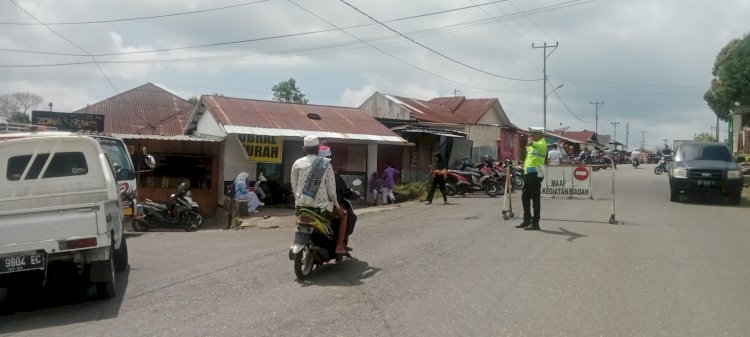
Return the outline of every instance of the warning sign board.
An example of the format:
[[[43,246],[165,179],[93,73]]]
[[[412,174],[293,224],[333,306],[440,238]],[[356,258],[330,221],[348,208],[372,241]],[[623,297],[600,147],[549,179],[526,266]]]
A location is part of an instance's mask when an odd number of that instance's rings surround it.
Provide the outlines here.
[[[273,163],[278,164],[282,163],[282,136],[271,136],[249,135],[239,134],[238,138],[248,154],[248,160],[264,163]]]
[[[591,189],[591,176],[590,168],[586,167],[566,166],[545,166],[545,176],[542,182],[541,194],[546,197],[567,198],[592,198]]]

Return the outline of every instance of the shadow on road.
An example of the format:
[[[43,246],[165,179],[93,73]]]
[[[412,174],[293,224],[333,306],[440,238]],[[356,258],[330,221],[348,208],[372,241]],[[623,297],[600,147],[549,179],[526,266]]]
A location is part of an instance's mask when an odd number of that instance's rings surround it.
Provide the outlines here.
[[[560,227],[561,228],[557,228],[561,231],[540,230],[542,231],[539,231],[548,234],[559,235],[568,237],[567,241],[569,242],[573,242],[574,240],[580,238],[587,237],[589,236],[569,231],[565,229]]]
[[[680,196],[680,202],[685,204],[696,205],[717,206],[735,208],[750,208],[750,199],[745,197],[741,199],[740,205],[735,205],[730,203],[727,197],[706,196],[699,194],[686,194]]]
[[[129,276],[129,268],[116,274],[117,294],[115,298],[103,300],[97,298],[94,286],[83,285],[77,281],[58,281],[50,282],[44,287],[8,290],[6,299],[0,300],[0,334],[13,333],[29,330],[87,322],[117,317],[119,313],[128,284]]]
[[[316,269],[307,281],[297,281],[303,286],[356,286],[364,284],[362,281],[373,276],[382,269],[370,266],[367,262],[354,258],[346,259],[340,262],[325,265]]]

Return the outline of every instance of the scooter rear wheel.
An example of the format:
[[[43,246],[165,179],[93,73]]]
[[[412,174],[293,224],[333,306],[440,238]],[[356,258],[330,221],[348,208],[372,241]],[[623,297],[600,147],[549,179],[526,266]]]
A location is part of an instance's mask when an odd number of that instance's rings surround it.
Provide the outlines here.
[[[134,231],[139,232],[145,232],[149,230],[149,226],[148,225],[145,221],[144,219],[133,219],[132,222],[132,226]]]

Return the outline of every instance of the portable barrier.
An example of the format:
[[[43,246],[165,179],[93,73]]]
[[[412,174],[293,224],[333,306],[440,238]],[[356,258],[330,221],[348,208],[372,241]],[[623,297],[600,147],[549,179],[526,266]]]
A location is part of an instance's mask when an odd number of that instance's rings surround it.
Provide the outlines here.
[[[607,168],[611,168],[611,199],[603,198],[598,198],[596,200],[611,201],[611,215],[609,219],[610,224],[616,224],[615,170],[614,163],[610,165],[605,164],[591,165],[566,165],[544,166],[544,178],[542,182],[541,193],[542,197],[553,198],[582,199],[587,199],[594,200],[592,172],[596,170]],[[507,220],[512,219],[514,215],[509,195],[512,191],[509,180],[511,176],[510,166],[507,169],[502,211],[503,219]]]

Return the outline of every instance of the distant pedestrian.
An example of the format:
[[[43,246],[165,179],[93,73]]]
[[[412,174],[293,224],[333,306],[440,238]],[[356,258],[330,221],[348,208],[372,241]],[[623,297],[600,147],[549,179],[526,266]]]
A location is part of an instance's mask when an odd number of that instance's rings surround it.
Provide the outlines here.
[[[432,182],[432,186],[428,194],[426,203],[427,205],[431,204],[434,195],[435,189],[439,187],[444,200],[444,204],[448,204],[446,188],[447,164],[443,161],[442,156],[437,152],[433,157],[433,164],[430,166],[433,179]]]
[[[384,185],[382,190],[383,194],[383,203],[386,204],[390,201],[391,202],[395,202],[395,197],[393,193],[393,189],[395,185],[395,178],[400,172],[394,168],[390,162],[387,162],[383,174]]]
[[[558,150],[558,148],[557,144],[551,144],[551,148],[552,148],[547,154],[547,164],[552,166],[556,165],[560,165],[562,156],[560,150]]]
[[[370,184],[370,190],[372,191],[373,195],[373,199],[374,205],[377,205],[378,196],[382,189],[380,179],[377,172],[373,172],[371,177]]]

